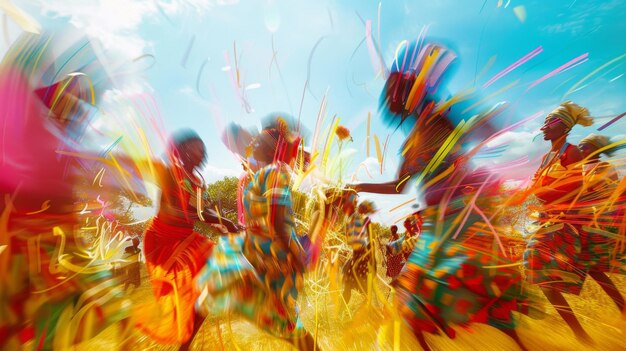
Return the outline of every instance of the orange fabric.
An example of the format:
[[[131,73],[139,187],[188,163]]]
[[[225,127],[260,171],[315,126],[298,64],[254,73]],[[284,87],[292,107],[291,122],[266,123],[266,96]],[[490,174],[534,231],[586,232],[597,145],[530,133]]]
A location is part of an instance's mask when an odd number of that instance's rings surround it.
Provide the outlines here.
[[[156,216],[146,231],[144,239],[144,249],[147,266],[157,304],[147,304],[139,307],[136,314],[139,321],[138,326],[142,331],[159,343],[169,344],[184,343],[191,337],[194,321],[194,307],[199,295],[194,279],[211,254],[215,242],[195,232],[188,226],[176,226],[164,223]]]

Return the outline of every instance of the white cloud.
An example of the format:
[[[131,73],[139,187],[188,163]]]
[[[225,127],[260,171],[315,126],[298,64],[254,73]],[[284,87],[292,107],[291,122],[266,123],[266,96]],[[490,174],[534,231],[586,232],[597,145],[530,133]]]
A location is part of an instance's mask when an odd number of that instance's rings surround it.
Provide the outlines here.
[[[221,180],[225,177],[237,177],[241,174],[242,170],[231,169],[227,168],[221,168],[210,165],[206,165],[202,173],[207,183],[211,183],[216,181]]]
[[[124,0],[99,0],[86,2],[79,0],[47,0],[39,2],[42,12],[45,16],[58,17],[69,17],[69,22],[78,29],[82,29],[87,35],[100,41],[106,49],[135,58],[142,54],[148,43],[135,32],[145,17],[154,14],[157,10],[154,2],[146,0],[129,2]]]
[[[363,193],[359,195],[359,200],[369,200],[375,203],[377,211],[372,217],[372,221],[390,226],[400,221],[407,215],[417,210],[415,206],[420,205],[417,199],[417,195],[414,189],[409,189],[406,194],[388,195],[373,194]]]
[[[196,15],[201,15],[216,5],[231,5],[237,3],[237,0],[176,0],[172,1],[154,0],[137,0],[133,1],[123,0],[38,0],[43,15],[54,18],[63,17],[68,17],[71,24],[75,27],[85,32],[89,37],[99,40],[105,49],[132,59],[140,56],[151,45],[136,32],[145,19],[154,18],[162,14],[184,16],[190,12]]]
[[[508,163],[519,161],[521,164],[510,169],[500,170],[497,172],[506,179],[520,180],[531,176],[537,167],[541,156],[548,151],[549,145],[544,142],[542,138],[538,137],[533,140],[538,134],[524,131],[516,132],[509,131],[491,141],[487,145],[482,151],[495,147],[506,146],[501,155],[491,158],[484,158],[472,160],[476,166],[495,167],[501,166]],[[525,158],[529,161],[524,162]]]

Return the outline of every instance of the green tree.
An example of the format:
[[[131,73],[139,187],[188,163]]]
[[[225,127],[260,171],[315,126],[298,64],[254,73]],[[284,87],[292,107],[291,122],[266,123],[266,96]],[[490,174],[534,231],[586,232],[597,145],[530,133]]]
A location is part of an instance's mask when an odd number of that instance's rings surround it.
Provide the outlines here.
[[[237,189],[239,181],[237,177],[226,177],[221,180],[212,183],[207,186],[207,191],[209,198],[211,209],[217,207],[221,215],[234,222],[237,222]]]

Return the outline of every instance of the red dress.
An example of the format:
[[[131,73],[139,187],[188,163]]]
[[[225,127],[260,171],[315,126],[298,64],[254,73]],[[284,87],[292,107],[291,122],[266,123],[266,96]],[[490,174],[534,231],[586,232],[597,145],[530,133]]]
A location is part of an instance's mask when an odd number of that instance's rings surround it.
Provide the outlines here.
[[[544,160],[542,167],[537,175],[537,189],[534,194],[543,202],[539,220],[540,227],[532,236],[529,241],[524,254],[524,258],[526,265],[526,276],[529,282],[547,288],[578,295],[581,291],[587,272],[582,255],[583,247],[580,236],[581,228],[578,212],[569,208],[574,208],[572,203],[578,194],[582,186],[582,178],[581,169],[573,165],[565,165],[566,156],[575,146],[566,143],[560,151],[551,158],[549,154]]]
[[[198,219],[194,205],[196,191],[204,192],[203,186],[197,186],[190,180],[182,176],[180,170],[162,168],[159,173],[162,190],[161,206],[159,212],[145,232],[144,247],[146,262],[157,304],[141,305],[137,314],[139,320],[138,327],[145,333],[160,343],[172,344],[187,342],[192,335],[194,319],[194,306],[200,294],[193,280],[209,258],[214,245],[213,241],[194,231],[194,224]]]

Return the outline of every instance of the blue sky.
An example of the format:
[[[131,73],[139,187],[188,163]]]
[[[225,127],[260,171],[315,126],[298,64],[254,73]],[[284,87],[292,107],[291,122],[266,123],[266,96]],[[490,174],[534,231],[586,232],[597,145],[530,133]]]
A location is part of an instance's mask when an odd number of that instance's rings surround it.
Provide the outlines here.
[[[67,24],[101,42],[108,56],[125,61],[135,74],[119,88],[123,91],[144,91],[153,95],[158,104],[168,129],[193,126],[207,142],[210,158],[206,173],[208,180],[239,174],[240,166],[219,139],[222,127],[231,120],[246,126],[258,125],[258,119],[271,112],[284,111],[298,117],[302,101],[301,117],[305,126],[313,132],[323,94],[327,95],[325,126],[336,114],[351,131],[355,139],[348,173],[354,172],[362,161],[369,166],[373,180],[361,171],[358,179],[378,181],[392,179],[397,163],[397,151],[402,140],[401,132],[391,135],[383,175],[376,171],[379,167],[376,159],[365,156],[366,114],[372,112],[372,131],[384,140],[389,132],[377,118],[378,95],[384,82],[375,68],[366,43],[359,45],[365,36],[365,21],[371,20],[374,40],[380,39],[380,50],[386,65],[391,64],[397,46],[403,40],[414,40],[426,25],[428,37],[457,51],[458,61],[448,89],[454,93],[476,85],[478,97],[485,97],[519,79],[516,86],[488,100],[486,104],[502,101],[512,101],[511,113],[518,120],[543,110],[548,112],[564,99],[571,99],[589,108],[593,115],[600,117],[595,128],[575,129],[571,135],[574,142],[626,109],[625,59],[618,60],[581,82],[578,90],[565,97],[566,92],[590,73],[626,52],[626,41],[621,37],[626,31],[626,5],[621,1],[578,1],[574,0],[534,1],[465,0],[415,1],[326,1],[140,0],[136,1],[112,0],[32,0],[14,2],[46,28]],[[538,126],[539,120],[503,137],[510,144],[504,159],[528,155],[533,160],[548,146],[539,138],[531,142]],[[388,209],[416,194],[393,197],[374,197],[381,208],[379,220],[390,222],[410,209],[389,213]],[[483,90],[481,86],[493,76],[539,46],[543,52]],[[528,85],[563,64],[586,53],[589,59],[580,65],[546,80],[526,92]],[[234,44],[237,51],[237,63],[248,109],[243,105],[231,78],[235,65]],[[19,34],[19,28],[9,19],[2,48]],[[607,135],[617,137],[624,133],[626,119],[604,130]],[[480,78],[475,78],[493,56],[495,60]],[[145,54],[152,55],[136,62],[132,60]],[[155,65],[146,70],[142,70],[152,59]],[[310,86],[302,98],[306,79]],[[525,11],[525,18],[515,15]],[[534,167],[530,162],[526,174]]]

